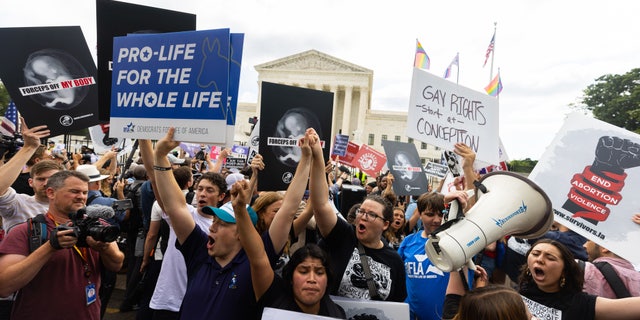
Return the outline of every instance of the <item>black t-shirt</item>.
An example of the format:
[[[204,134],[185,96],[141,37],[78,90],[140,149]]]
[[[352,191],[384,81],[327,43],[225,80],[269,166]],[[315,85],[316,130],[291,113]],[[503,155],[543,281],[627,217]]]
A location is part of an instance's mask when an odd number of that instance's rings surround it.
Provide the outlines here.
[[[327,237],[321,240],[320,244],[330,255],[333,267],[333,271],[336,276],[331,286],[331,294],[358,299],[370,299],[368,288],[357,247],[357,239],[355,233],[355,227],[342,219],[338,218],[336,224]],[[396,251],[385,244],[381,249],[364,248],[378,294],[382,300],[399,302],[403,302],[407,295],[404,262]]]
[[[451,319],[456,315],[458,311],[462,296],[455,294],[447,294],[445,297],[443,309],[442,319]]]
[[[540,319],[559,320],[588,320],[595,319],[595,305],[597,297],[583,292],[572,293],[568,292],[563,292],[549,293],[543,292],[536,287],[522,289],[521,294],[525,303],[532,314]]]
[[[560,292],[554,293],[545,293],[536,288],[526,291],[527,298],[523,293],[522,298],[530,312],[539,319],[558,320],[588,320],[595,319],[595,306],[596,296],[581,292],[573,294]],[[459,308],[460,303],[462,296],[454,294],[447,294],[445,299],[442,319],[452,319],[456,314]]]
[[[258,302],[258,305],[261,310],[268,307],[298,312],[303,312],[295,301],[293,296],[290,291],[286,287],[284,281],[281,277],[274,275],[274,278],[270,286]],[[320,302],[320,309],[317,315],[342,319],[346,319],[346,315],[344,309],[333,302],[326,293]]]

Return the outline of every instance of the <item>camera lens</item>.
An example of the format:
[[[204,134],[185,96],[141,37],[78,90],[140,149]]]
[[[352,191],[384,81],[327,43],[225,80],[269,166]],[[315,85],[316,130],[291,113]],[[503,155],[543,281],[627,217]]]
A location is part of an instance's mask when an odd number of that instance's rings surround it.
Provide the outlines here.
[[[120,232],[118,228],[114,226],[94,226],[89,229],[89,234],[93,239],[97,241],[108,242],[112,242],[116,240]]]

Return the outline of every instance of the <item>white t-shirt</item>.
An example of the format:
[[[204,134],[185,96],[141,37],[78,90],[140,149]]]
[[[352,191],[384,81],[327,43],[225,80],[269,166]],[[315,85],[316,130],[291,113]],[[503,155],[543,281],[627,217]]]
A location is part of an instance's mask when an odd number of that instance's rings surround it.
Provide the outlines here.
[[[25,221],[30,218],[34,217],[39,214],[45,214],[48,210],[49,206],[49,202],[40,202],[36,200],[35,196],[31,196],[26,194],[18,194],[13,188],[9,187],[5,193],[6,194],[0,196],[0,215],[2,216],[3,226],[2,228],[8,233],[11,228],[16,225]]]
[[[154,201],[152,207],[150,221],[154,222],[161,221],[163,212],[160,206],[157,201]],[[161,260],[163,259],[163,255],[161,249],[161,237],[159,234],[154,254],[154,259],[157,260]]]
[[[162,216],[170,226],[170,234],[167,249],[163,257],[161,269],[155,289],[149,305],[151,309],[158,310],[167,310],[175,312],[179,311],[186,290],[187,282],[187,271],[183,255],[178,250],[175,245],[177,238],[170,221],[169,217],[163,211]],[[196,208],[190,205],[186,205],[194,219],[195,223],[203,230],[208,230],[212,221],[212,217],[204,217],[198,213]]]

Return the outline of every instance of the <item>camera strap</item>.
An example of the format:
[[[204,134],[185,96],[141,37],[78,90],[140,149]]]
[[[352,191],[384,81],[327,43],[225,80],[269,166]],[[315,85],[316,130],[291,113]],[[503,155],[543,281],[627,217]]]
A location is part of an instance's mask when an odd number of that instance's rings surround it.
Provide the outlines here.
[[[94,194],[89,197],[88,198],[86,202],[86,204],[87,206],[91,204],[96,198],[100,197],[100,196],[99,192],[98,194]]]

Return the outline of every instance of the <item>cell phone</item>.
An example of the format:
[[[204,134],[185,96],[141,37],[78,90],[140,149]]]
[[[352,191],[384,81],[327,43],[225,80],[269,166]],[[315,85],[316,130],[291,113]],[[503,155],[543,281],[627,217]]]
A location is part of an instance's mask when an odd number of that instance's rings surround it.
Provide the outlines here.
[[[462,171],[461,167],[456,154],[452,151],[444,151],[444,155],[448,166],[453,176],[456,177],[460,176]]]
[[[130,199],[125,199],[121,200],[117,200],[113,202],[112,207],[115,210],[124,210],[128,209],[133,208],[132,200]]]

